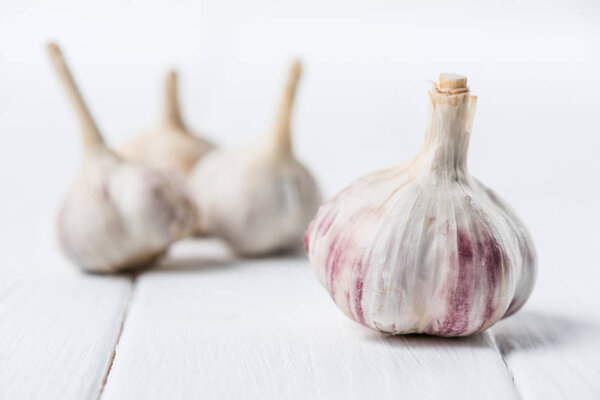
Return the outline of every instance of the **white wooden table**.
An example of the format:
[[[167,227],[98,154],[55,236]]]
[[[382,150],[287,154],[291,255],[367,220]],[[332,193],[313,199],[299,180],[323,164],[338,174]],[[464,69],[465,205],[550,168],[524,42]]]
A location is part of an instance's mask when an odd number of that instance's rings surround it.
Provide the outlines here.
[[[521,312],[484,333],[470,338],[448,339],[420,336],[388,336],[363,328],[341,314],[313,276],[305,256],[236,261],[222,245],[212,240],[192,240],[178,244],[160,267],[135,277],[103,277],[76,273],[58,254],[32,255],[29,262],[61,264],[65,269],[24,274],[8,273],[0,283],[0,399],[161,399],[170,398],[351,399],[355,398],[452,399],[600,399],[600,322],[596,292],[573,292],[566,283],[558,293],[544,293],[543,286]]]
[[[460,1],[449,5],[439,0],[302,2],[204,0],[200,2],[163,0],[153,2],[2,0],[0,6],[0,241],[3,258],[0,267],[0,399],[345,399],[600,399],[600,185],[599,51],[600,11],[597,0],[553,2]],[[156,121],[162,100],[160,84],[164,71],[173,65],[182,73],[182,105],[188,125],[223,146],[245,143],[268,129],[289,60],[299,55],[307,65],[294,116],[294,145],[298,155],[314,172],[328,198],[361,174],[410,159],[422,143],[429,84],[442,71],[466,73],[473,93],[480,98],[469,153],[469,170],[513,205],[531,231],[539,256],[539,277],[530,300],[519,313],[474,338],[448,339],[417,336],[390,337],[366,329],[345,318],[313,277],[305,257],[235,260],[217,242],[187,241],[176,246],[162,267],[131,278],[79,274],[55,249],[52,226],[57,207],[79,163],[78,127],[46,59],[44,44],[51,39],[60,42],[102,131],[113,145],[122,142]]]

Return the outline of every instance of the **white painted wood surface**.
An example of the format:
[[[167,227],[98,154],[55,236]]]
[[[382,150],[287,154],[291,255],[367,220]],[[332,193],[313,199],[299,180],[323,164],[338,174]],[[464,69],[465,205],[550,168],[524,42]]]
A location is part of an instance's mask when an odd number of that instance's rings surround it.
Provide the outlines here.
[[[598,287],[600,272],[596,254],[600,244],[600,237],[597,233],[597,221],[590,217],[584,207],[565,207],[549,214],[545,220],[536,221],[534,235],[539,255],[539,274],[533,294],[523,310],[492,328],[492,332],[514,377],[516,387],[522,399],[531,400],[574,399],[583,400],[600,400],[600,291]]]
[[[416,336],[392,337],[362,328],[342,315],[315,279],[304,256],[236,261],[218,242],[198,240],[179,243],[160,268],[138,276],[133,286],[129,277],[99,277],[70,272],[56,254],[47,261],[61,268],[29,274],[4,274],[0,286],[0,398],[48,399],[273,398],[352,398],[455,399],[598,399],[599,393],[600,330],[597,295],[592,289],[594,279],[579,285],[565,283],[560,297],[554,291],[561,268],[548,268],[536,293],[523,311],[485,333],[471,338],[447,339]],[[44,257],[35,257],[27,262],[40,263]]]
[[[112,359],[113,350],[120,331],[122,319],[131,290],[131,280],[126,278],[109,278],[72,273],[32,274],[26,277],[16,275],[4,276],[0,284],[0,399],[55,399],[59,400],[78,399],[95,399],[99,396],[108,367]]]
[[[510,377],[490,335],[486,333],[475,337],[451,340],[428,337],[389,337],[359,326],[342,315],[314,278],[305,258],[238,261],[212,255],[205,262],[203,254],[215,253],[199,244],[196,251],[184,251],[183,261],[165,262],[165,269],[149,272],[139,277],[112,369],[104,391],[103,399],[137,398],[141,399],[188,398],[334,399],[363,398],[406,399],[469,398],[502,399],[518,398]]]
[[[567,399],[596,400],[600,398],[600,326],[597,320],[590,321],[589,316],[576,312],[552,314],[540,309],[539,311],[526,311],[500,323],[493,331],[509,368],[514,376],[517,389],[522,399]]]

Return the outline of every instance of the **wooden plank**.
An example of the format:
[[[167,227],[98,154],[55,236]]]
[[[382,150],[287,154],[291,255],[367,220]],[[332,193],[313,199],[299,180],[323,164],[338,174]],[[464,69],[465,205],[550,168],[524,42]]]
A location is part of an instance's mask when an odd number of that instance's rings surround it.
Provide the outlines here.
[[[587,264],[573,263],[566,272],[547,263],[548,269],[540,271],[542,275],[530,303],[519,313],[495,326],[492,330],[500,350],[513,375],[517,389],[523,400],[542,399],[546,400],[570,398],[595,400],[600,398],[600,294],[596,287],[600,277],[600,271],[588,269]]]
[[[123,333],[116,351],[116,357],[103,394],[104,400],[130,398],[159,399],[168,398],[297,398],[301,399],[372,398],[416,399],[459,398],[511,399],[517,397],[512,381],[489,333],[462,339],[447,339],[427,337],[391,337],[366,329],[345,318],[314,278],[305,258],[236,261],[226,257],[219,259],[212,249],[199,245],[194,250],[176,251],[174,261],[166,261],[167,270],[151,271],[139,277]]]
[[[597,251],[600,245],[600,237],[597,232],[597,223],[591,223],[597,213],[597,206],[586,208],[585,203],[578,197],[582,204],[577,207],[560,207],[561,211],[548,214],[543,208],[532,225],[534,237],[538,246],[539,262],[538,280],[531,298],[522,311],[498,324],[492,331],[508,365],[513,375],[518,392],[524,400],[541,399],[545,400],[560,399],[600,399],[600,292],[597,285],[600,280],[600,269],[597,262]]]
[[[0,399],[97,399],[110,363],[131,289],[131,280],[127,278],[110,278],[80,274],[75,272],[53,274],[13,274],[5,276],[0,283]]]
[[[551,313],[530,308],[499,324],[493,330],[500,348],[510,369],[513,373],[517,389],[523,400],[538,399],[542,400],[563,399],[596,400],[600,398],[600,324],[598,319],[590,320],[589,315],[560,312]]]

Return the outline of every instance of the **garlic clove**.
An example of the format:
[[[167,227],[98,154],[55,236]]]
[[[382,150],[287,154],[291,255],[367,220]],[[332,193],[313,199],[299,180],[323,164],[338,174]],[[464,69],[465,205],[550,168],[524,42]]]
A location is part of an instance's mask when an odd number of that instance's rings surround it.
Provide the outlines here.
[[[212,143],[191,133],[186,127],[181,116],[180,108],[177,93],[177,75],[175,71],[170,71],[167,76],[165,82],[165,107],[163,120],[160,126],[125,143],[119,152],[127,159],[144,163],[157,169],[184,177],[188,175],[195,164],[215,147]]]
[[[305,244],[314,272],[340,309],[352,319],[373,329],[394,334],[421,333],[442,336],[460,336],[478,333],[518,310],[531,294],[536,274],[536,255],[529,233],[513,211],[491,190],[469,175],[466,164],[467,150],[477,98],[469,94],[465,77],[453,74],[443,74],[430,92],[430,111],[424,144],[415,158],[405,165],[371,173],[351,184],[321,208],[305,234]]]
[[[249,256],[256,256],[293,248],[301,245],[304,231],[320,205],[320,195],[316,182],[306,168],[294,157],[290,134],[290,118],[297,86],[301,72],[300,62],[293,62],[279,109],[275,125],[265,140],[254,146],[230,149],[218,149],[207,155],[203,161],[196,166],[189,179],[189,187],[202,215],[200,231],[219,237],[225,240],[237,254]]]
[[[164,253],[172,242],[190,235],[196,223],[196,208],[179,185],[162,173],[148,167],[125,161],[107,147],[75,83],[58,46],[54,44],[48,44],[49,57],[64,87],[79,120],[83,139],[83,163],[78,175],[63,202],[57,218],[57,226],[59,241],[64,252],[71,261],[85,271],[103,273],[142,269],[148,267]]]

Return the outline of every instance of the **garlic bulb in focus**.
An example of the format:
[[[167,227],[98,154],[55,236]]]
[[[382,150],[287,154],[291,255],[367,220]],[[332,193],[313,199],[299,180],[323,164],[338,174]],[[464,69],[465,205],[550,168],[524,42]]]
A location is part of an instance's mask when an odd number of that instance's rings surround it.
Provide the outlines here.
[[[107,147],[81,96],[58,47],[50,43],[48,50],[53,65],[66,90],[81,125],[84,148],[83,164],[79,174],[63,202],[57,220],[57,228],[61,247],[70,260],[85,271],[102,273],[141,269],[150,265],[166,251],[172,242],[190,235],[196,223],[196,212],[193,204],[186,196],[182,188],[163,174],[150,168],[124,161]]]
[[[140,162],[163,171],[177,174],[184,177],[191,171],[195,164],[214,148],[213,144],[189,132],[186,127],[181,116],[177,93],[177,72],[171,71],[167,76],[165,82],[165,107],[163,120],[161,125],[148,133],[138,136],[126,143],[119,151],[126,159]]]
[[[313,178],[303,165],[294,158],[290,135],[290,116],[301,69],[300,63],[295,62],[291,68],[275,126],[264,142],[252,147],[233,149],[218,149],[207,155],[191,174],[189,186],[202,217],[199,231],[224,239],[236,253],[248,256],[256,256],[301,246],[304,231],[315,214],[320,203],[319,190]]]
[[[528,298],[532,290],[536,273],[536,257],[532,241],[525,227],[510,208],[493,192],[468,174],[466,161],[467,151],[477,97],[470,96],[464,76],[443,74],[430,92],[430,114],[424,144],[415,158],[407,165],[374,172],[354,182],[321,208],[305,234],[305,246],[316,276],[329,292],[338,307],[350,318],[370,328],[394,334],[419,333],[443,336],[471,335],[487,329],[499,320],[516,312]]]

